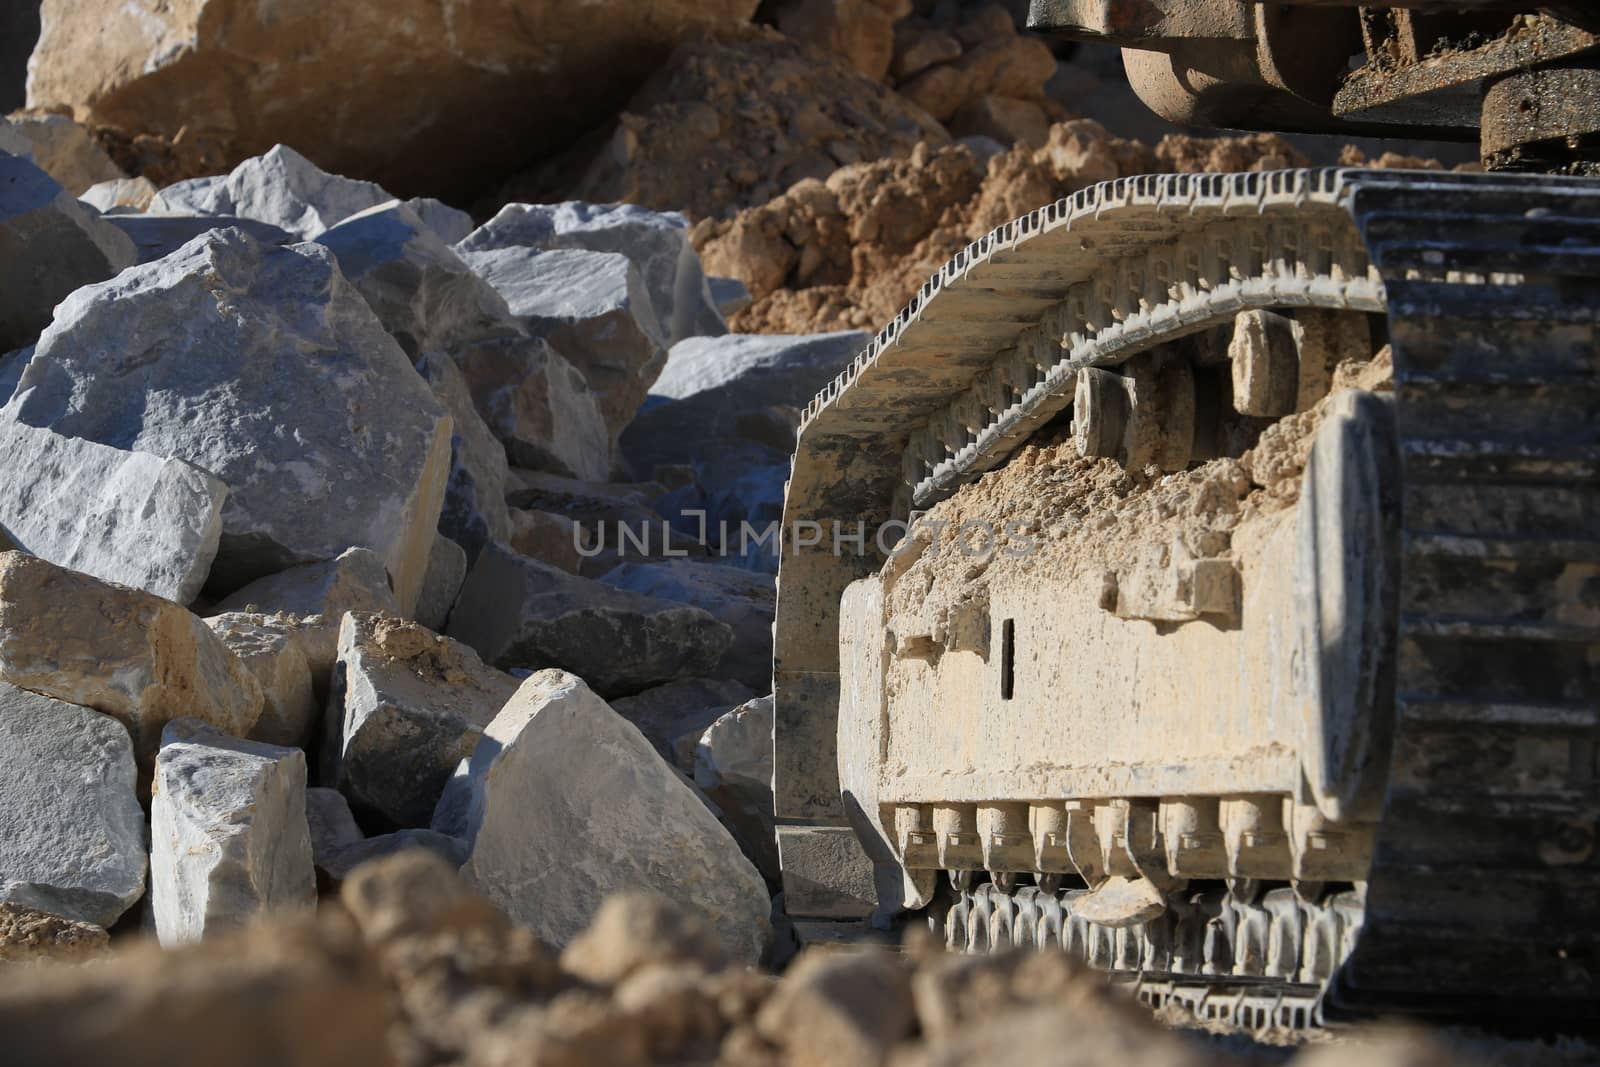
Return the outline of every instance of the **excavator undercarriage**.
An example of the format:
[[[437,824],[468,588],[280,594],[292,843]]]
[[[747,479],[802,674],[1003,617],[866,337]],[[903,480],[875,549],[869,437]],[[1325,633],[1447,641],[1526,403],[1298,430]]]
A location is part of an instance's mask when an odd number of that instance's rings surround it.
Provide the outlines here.
[[[1600,983],[1600,389],[1600,183],[1568,176],[1331,169],[1258,174],[1145,176],[1098,185],[999,228],[953,259],[806,412],[788,490],[775,637],[775,801],[787,912],[799,923],[924,915],[952,948],[1063,948],[1160,1001],[1249,1025],[1307,1025],[1342,1016],[1398,1011],[1517,1021],[1587,1021]],[[1238,14],[1264,5],[1036,0],[1102,37],[1134,33],[1130,12]],[[1499,22],[1504,4],[1433,5]],[[1338,14],[1424,16],[1424,12],[1331,7]]]

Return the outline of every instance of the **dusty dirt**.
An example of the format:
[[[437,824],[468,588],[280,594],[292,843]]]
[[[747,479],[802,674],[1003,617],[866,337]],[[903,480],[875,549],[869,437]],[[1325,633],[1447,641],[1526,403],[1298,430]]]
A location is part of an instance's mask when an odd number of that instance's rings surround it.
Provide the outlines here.
[[[959,605],[991,580],[1031,573],[1061,582],[1090,571],[1108,572],[1133,563],[1142,546],[1181,543],[1194,558],[1244,557],[1258,550],[1271,518],[1296,504],[1311,445],[1329,401],[1326,396],[1311,408],[1270,423],[1242,453],[1208,461],[1181,472],[1164,474],[1156,467],[1127,471],[1114,460],[1081,457],[1065,424],[1049,427],[1022,446],[1006,465],[968,485],[928,510],[919,538],[931,544],[934,530],[957,530],[970,521],[996,533],[991,552],[976,558],[956,550],[911,550],[889,593],[889,614],[916,614],[924,604]],[[1334,388],[1389,389],[1392,370],[1386,348],[1367,363],[1342,363],[1334,372]],[[1023,537],[1031,540],[1034,550],[1012,554],[1004,550]]]
[[[739,278],[749,287],[754,302],[729,324],[737,332],[796,333],[843,329],[876,330],[893,317],[934,271],[967,244],[1005,222],[1100,181],[1138,173],[1219,170],[1266,170],[1305,165],[1305,160],[1283,139],[1272,135],[1211,139],[1170,136],[1154,148],[1113,136],[1092,120],[1056,123],[1041,148],[1020,144],[983,162],[968,145],[918,146],[907,156],[845,166],[824,178],[802,180],[768,202],[726,219],[704,218],[692,232],[708,273]]]

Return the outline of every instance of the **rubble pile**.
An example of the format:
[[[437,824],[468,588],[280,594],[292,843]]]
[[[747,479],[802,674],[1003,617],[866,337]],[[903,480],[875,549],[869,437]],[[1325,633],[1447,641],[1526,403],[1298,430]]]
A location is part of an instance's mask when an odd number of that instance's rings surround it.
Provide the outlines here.
[[[266,916],[311,911],[367,860],[412,849],[442,857],[491,900],[557,950],[584,930],[608,893],[648,891],[712,909],[721,944],[749,965],[773,953],[770,769],[770,669],[774,589],[771,551],[733,554],[695,529],[711,500],[719,518],[762,520],[775,510],[800,404],[858,351],[865,337],[730,337],[682,216],[623,205],[510,204],[481,226],[435,200],[395,200],[380,186],[327,173],[282,145],[217,177],[186,180],[101,214],[22,155],[1,154],[0,223],[18,284],[5,288],[0,417],[8,489],[0,508],[0,734],[7,803],[0,830],[0,956],[76,956],[148,929],[165,946],[205,941]],[[655,426],[631,433],[643,407]]]

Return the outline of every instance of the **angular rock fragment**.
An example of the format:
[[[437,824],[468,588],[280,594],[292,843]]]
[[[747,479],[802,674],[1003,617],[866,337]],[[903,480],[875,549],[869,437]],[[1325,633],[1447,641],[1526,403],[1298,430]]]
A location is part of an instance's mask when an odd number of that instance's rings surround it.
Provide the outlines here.
[[[99,218],[29,160],[0,152],[0,352],[33,344],[51,320],[53,307],[80,287],[105,280],[136,260],[131,240]]]
[[[712,678],[690,678],[654,687],[634,695],[615,699],[610,703],[615,710],[639,729],[666,760],[687,773],[693,773],[696,746],[706,730],[725,715],[756,696],[752,689],[735,680]]]
[[[454,541],[440,533],[436,537],[415,615],[417,622],[432,631],[442,631],[466,576],[468,561],[464,549]]]
[[[714,722],[701,736],[695,748],[693,775],[695,783],[723,813],[724,820],[763,875],[774,881],[781,875],[775,835],[773,789],[773,700],[770,695],[747,702]]]
[[[758,690],[769,688],[772,674],[772,626],[777,588],[771,576],[721,564],[680,559],[653,562],[623,563],[607,572],[601,580],[612,588],[698,607],[730,627],[734,636],[732,644],[711,673],[716,676],[732,678]]]
[[[314,865],[320,868],[325,867],[335,854],[349,846],[361,842],[365,836],[356,821],[345,798],[335,788],[311,787],[306,790],[305,803],[310,843]]]
[[[547,340],[582,373],[597,395],[600,411],[614,440],[638,409],[666,360],[666,342],[638,268],[623,254],[575,249],[540,250],[515,247],[461,253],[466,262],[505,299],[511,310],[532,333]]]
[[[144,212],[158,191],[149,179],[141,176],[134,178],[120,178],[100,181],[79,194],[78,198],[103,214],[123,211]]]
[[[504,445],[506,456],[512,465],[588,480],[603,480],[611,470],[613,443],[595,395],[583,374],[542,338],[503,336],[481,340],[454,353],[482,419]]]
[[[632,889],[657,893],[706,914],[731,958],[753,963],[760,958],[768,938],[770,902],[761,878],[700,800],[683,784],[640,735],[577,677],[560,671],[542,671],[530,677],[486,731],[469,764],[470,801],[466,834],[472,853],[462,873],[513,918],[556,947],[568,944],[588,925],[600,900],[610,892]]]
[[[473,751],[483,730],[517,689],[517,679],[485,666],[470,648],[411,623],[354,611],[345,616],[340,632],[339,665],[328,728],[334,742],[331,760],[322,768],[352,804],[396,827],[427,827],[443,788],[460,761]]]
[[[144,892],[146,864],[143,815],[136,792],[136,768],[129,733],[118,721],[95,711],[0,683],[0,905],[28,908],[79,923],[110,927]],[[0,960],[10,951],[0,943]]]
[[[572,201],[558,204],[507,204],[497,215],[457,244],[463,254],[510,248],[551,249],[577,249],[624,254],[637,265],[652,308],[668,346],[688,337],[726,332],[711,296],[698,256],[688,239],[688,221],[678,212],[656,212],[631,204],[594,204]]]
[[[579,549],[586,541],[577,523],[567,516],[540,510],[513,508],[510,512],[512,530],[508,539],[509,546],[519,553],[542,561],[574,574],[578,573],[582,559]]]
[[[14,405],[0,410],[0,450],[7,464],[5,492],[0,492],[0,523],[17,547],[70,569],[186,604],[201,592],[219,546],[227,487],[215,476],[183,460],[116,448],[19,422]]]
[[[213,615],[228,613],[262,614],[294,617],[300,645],[315,681],[325,680],[335,663],[340,622],[348,611],[372,612],[398,616],[402,613],[391,588],[389,576],[381,559],[368,549],[353,548],[340,553],[336,559],[292,567],[248,584],[214,606]]]
[[[599,692],[618,696],[678,678],[704,675],[725,653],[734,638],[731,629],[698,608],[617,590],[518,554],[504,545],[493,544],[483,550],[468,577],[451,618],[449,634],[473,647],[489,662],[504,669],[559,666],[583,677]]]
[[[18,383],[17,419],[112,446],[188,460],[228,484],[221,541],[210,583],[223,593],[296,563],[332,558],[351,545],[371,548],[385,561],[403,611],[416,601],[441,505],[449,462],[450,420],[358,294],[344,281],[327,250],[313,245],[270,248],[234,229],[205,234],[162,260],[128,270],[114,280],[80,289],[62,303]]]
[[[228,215],[156,214],[116,213],[105,216],[104,222],[127,236],[135,246],[137,264],[147,264],[166,257],[199,236],[214,231],[237,229],[263,244],[276,246],[289,244],[295,240],[294,236],[277,227],[260,221]]]
[[[152,212],[210,215],[235,215],[271,224],[308,241],[351,216],[395,199],[379,185],[325,172],[292,148],[279,144],[263,155],[244,160],[227,176],[200,178],[175,184],[160,191],[151,205]],[[457,240],[471,230],[471,217],[436,200],[421,198],[407,203],[445,241]]]
[[[505,540],[512,533],[505,497],[509,474],[505,449],[475,408],[469,386],[459,366],[448,356],[438,352],[425,352],[416,361],[417,370],[434,390],[435,395],[453,417],[451,467],[438,529],[465,549],[470,563],[488,540]]]
[[[0,553],[0,682],[108,713],[128,728],[141,766],[147,769],[166,723],[181,716],[202,719],[229,733],[243,736],[254,726],[263,705],[263,692],[253,676],[201,619],[174,603],[141,591],[110,584],[19,552]]]
[[[243,923],[260,913],[308,910],[315,906],[316,890],[305,805],[306,767],[303,751],[233,738],[192,720],[178,720],[166,727],[157,761],[151,812],[151,890],[156,933],[164,947],[188,942]]]
[[[316,698],[311,671],[306,655],[307,637],[296,629],[257,615],[229,612],[206,619],[206,624],[260,683],[264,696],[262,712],[247,738],[269,744],[307,748],[312,738],[322,709]]]

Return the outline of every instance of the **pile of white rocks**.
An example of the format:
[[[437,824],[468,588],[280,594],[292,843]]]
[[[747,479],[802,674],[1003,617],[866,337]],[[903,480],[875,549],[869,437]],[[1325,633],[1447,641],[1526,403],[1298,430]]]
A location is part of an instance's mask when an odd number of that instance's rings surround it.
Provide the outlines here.
[[[772,545],[731,551],[718,526],[775,522],[800,406],[865,343],[859,334],[806,339],[727,336],[722,311],[738,290],[704,278],[683,217],[618,205],[509,205],[483,225],[435,200],[397,201],[376,185],[329,175],[282,145],[224,175],[161,188],[97,171],[88,140],[50,156],[0,126],[0,927],[0,960],[40,944],[98,944],[115,932],[153,928],[164,944],[192,941],[265,912],[308,910],[365,859],[416,847],[439,854],[513,918],[556,947],[582,930],[608,892],[644,889],[701,908],[731,952],[754,962],[767,949],[775,868],[770,821]]]

